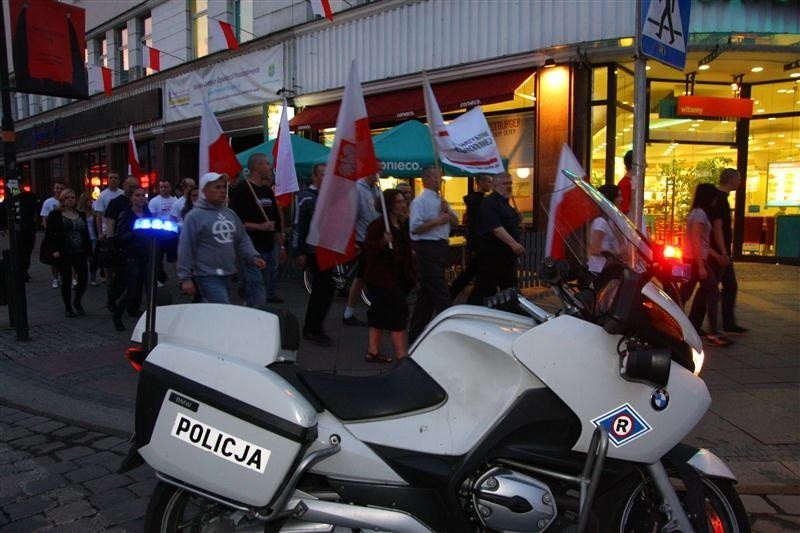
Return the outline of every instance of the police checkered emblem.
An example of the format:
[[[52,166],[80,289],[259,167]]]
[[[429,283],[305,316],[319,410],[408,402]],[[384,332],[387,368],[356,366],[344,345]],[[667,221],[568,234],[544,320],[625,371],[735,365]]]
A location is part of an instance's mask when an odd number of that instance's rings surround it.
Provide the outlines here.
[[[640,437],[652,429],[650,425],[627,403],[592,420],[592,423],[596,426],[604,426],[608,433],[610,440],[615,447],[620,447]]]

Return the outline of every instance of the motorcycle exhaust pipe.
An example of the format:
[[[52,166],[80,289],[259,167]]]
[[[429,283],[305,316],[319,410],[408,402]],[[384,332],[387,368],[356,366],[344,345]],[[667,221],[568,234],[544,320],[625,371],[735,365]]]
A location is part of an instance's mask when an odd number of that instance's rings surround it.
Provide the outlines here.
[[[313,499],[300,499],[294,509],[293,517],[305,521],[329,524],[356,529],[373,530],[383,530],[397,532],[433,532],[430,528],[409,514],[401,511],[387,509],[359,506]]]

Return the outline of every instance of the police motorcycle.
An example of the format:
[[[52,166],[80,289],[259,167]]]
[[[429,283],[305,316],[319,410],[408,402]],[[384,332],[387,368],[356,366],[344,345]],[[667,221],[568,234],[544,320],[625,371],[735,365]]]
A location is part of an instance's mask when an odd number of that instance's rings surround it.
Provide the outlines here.
[[[700,376],[704,356],[700,339],[679,307],[651,282],[652,253],[630,222],[587,183],[575,179],[568,188],[573,206],[555,224],[567,251],[563,260],[546,259],[540,272],[561,302],[555,313],[508,291],[493,299],[495,308],[456,305],[437,316],[411,348],[410,357],[379,377],[335,375],[304,370],[293,361],[298,347],[296,324],[287,317],[244,307],[204,304],[161,306],[154,321],[141,320],[132,336],[147,348],[128,355],[140,368],[133,444],[123,470],[142,460],[155,469],[158,480],[145,517],[145,531],[324,531],[463,532],[480,531],[749,532],[748,521],[730,469],[711,452],[680,444],[709,408],[710,395]],[[596,279],[585,278],[588,228],[595,217],[603,217],[622,244],[608,268]]]

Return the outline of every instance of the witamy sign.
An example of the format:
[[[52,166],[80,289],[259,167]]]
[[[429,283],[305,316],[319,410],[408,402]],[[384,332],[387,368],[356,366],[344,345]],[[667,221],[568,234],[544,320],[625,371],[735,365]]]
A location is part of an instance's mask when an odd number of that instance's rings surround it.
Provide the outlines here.
[[[258,446],[243,439],[229,434],[182,414],[178,413],[175,419],[171,433],[173,437],[225,460],[229,461],[240,466],[263,474],[272,451]]]

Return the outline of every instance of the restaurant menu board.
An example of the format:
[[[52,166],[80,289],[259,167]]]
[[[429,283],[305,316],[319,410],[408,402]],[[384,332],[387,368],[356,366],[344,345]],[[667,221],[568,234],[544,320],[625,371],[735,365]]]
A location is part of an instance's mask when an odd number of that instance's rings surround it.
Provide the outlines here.
[[[770,163],[768,169],[767,198],[767,207],[785,207],[800,206],[800,162],[780,162],[778,163]]]

